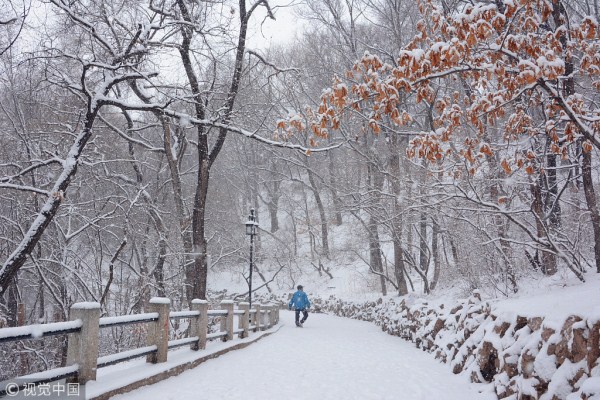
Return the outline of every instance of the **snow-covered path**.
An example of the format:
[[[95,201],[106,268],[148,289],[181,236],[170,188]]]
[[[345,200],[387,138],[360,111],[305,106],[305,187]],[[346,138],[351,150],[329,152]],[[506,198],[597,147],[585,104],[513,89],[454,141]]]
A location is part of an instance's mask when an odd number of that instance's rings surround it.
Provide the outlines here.
[[[432,356],[417,349],[410,343],[384,333],[374,324],[319,314],[311,314],[303,329],[294,327],[293,312],[281,311],[281,323],[285,325],[277,332],[242,350],[234,351],[204,363],[194,369],[159,383],[113,398],[121,400],[173,399],[179,400],[206,399],[215,400],[254,399],[269,400],[288,399],[349,400],[356,399],[431,400],[435,399],[454,400],[491,399],[490,395],[478,394],[478,386],[468,383],[466,377],[453,375],[448,366],[438,362]]]

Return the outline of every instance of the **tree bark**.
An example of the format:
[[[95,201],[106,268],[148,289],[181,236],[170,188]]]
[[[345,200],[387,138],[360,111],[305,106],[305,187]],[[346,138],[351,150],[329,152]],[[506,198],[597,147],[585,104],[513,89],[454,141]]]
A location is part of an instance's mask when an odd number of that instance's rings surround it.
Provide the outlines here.
[[[335,224],[339,226],[343,223],[341,208],[342,210],[342,202],[340,198],[337,191],[337,180],[335,172],[335,168],[334,157],[333,151],[329,151],[327,155],[328,155],[328,161],[330,181],[330,189],[333,201],[334,208],[335,214]]]
[[[545,209],[549,211],[549,216],[550,226],[554,229],[560,228],[561,223],[561,210],[560,203],[558,200],[558,194],[557,173],[556,169],[557,165],[557,155],[549,153],[546,158],[547,164],[546,174],[547,178],[547,192],[545,198]]]
[[[598,208],[591,170],[592,168],[592,156],[591,151],[586,151],[582,148],[582,178],[585,197],[591,220],[594,236],[594,251],[597,273],[600,273],[600,214]],[[573,76],[574,65],[569,55],[565,61],[565,71],[564,76],[567,78],[563,80],[563,93],[565,97],[569,97],[575,93],[575,84]],[[554,22],[556,28],[566,24],[566,12],[562,1],[558,1],[554,4],[553,13]],[[566,52],[568,48],[568,39],[563,31],[560,36],[561,45]],[[594,2],[595,8],[597,12],[597,2]]]
[[[309,167],[307,169],[310,186],[317,205],[320,217],[321,223],[321,231],[322,251],[322,255],[329,259],[329,254],[328,225],[326,216],[323,204],[314,178],[314,174]]]
[[[433,264],[434,268],[433,275],[429,288],[432,292],[434,290],[439,280],[440,272],[440,259],[438,242],[439,230],[439,226],[437,221],[433,220],[432,233],[432,247],[431,245],[432,250]]]
[[[429,264],[430,261],[428,253],[427,236],[427,217],[425,213],[421,212],[420,220],[419,225],[419,268],[421,272],[420,274],[423,280],[423,288],[425,294],[430,294],[430,287],[428,278]]]
[[[369,239],[370,261],[371,267],[375,272],[379,274],[382,294],[383,296],[387,295],[386,279],[384,275],[380,241],[378,229],[379,229],[379,221],[376,215],[377,209],[371,209],[369,216],[369,221],[367,227]],[[374,189],[375,195],[374,204],[380,204],[380,194],[383,187],[383,176],[376,167],[375,161],[370,161],[367,168],[368,180]]]
[[[18,278],[15,278],[9,286],[8,295],[7,307],[8,313],[8,327],[16,327],[18,320],[18,305],[19,301],[18,288]]]
[[[369,244],[370,264],[372,269],[379,275],[382,294],[383,296],[387,296],[387,288],[385,278],[383,275],[384,274],[383,265],[381,254],[380,240],[378,230],[378,224],[375,218],[371,215],[369,218],[369,224],[368,222],[369,230]]]
[[[597,204],[597,200],[593,183],[591,169],[592,171],[592,155],[590,151],[583,151],[582,158],[583,156],[582,166],[583,184],[586,201],[590,215],[594,236],[594,251],[597,273],[600,273],[600,215]]]
[[[204,158],[201,151],[199,151],[199,169],[197,177],[196,188],[192,218],[192,228],[193,260],[191,271],[188,271],[188,285],[191,285],[191,291],[192,299],[206,299],[207,279],[208,270],[207,249],[207,241],[205,235],[205,212],[208,189],[208,183],[210,172],[208,160]]]
[[[394,196],[393,205],[393,217],[391,223],[391,229],[394,253],[394,273],[398,289],[398,294],[401,296],[408,294],[408,290],[405,276],[404,256],[402,246],[402,232],[403,224],[400,204],[399,201],[401,194],[399,176],[400,178],[400,152],[398,135],[390,134],[390,155],[388,160],[388,164],[390,173],[390,185]]]
[[[269,212],[270,220],[270,232],[273,233],[277,232],[279,229],[278,210],[279,212],[279,202],[281,195],[281,181],[277,174],[277,165],[273,160],[271,163],[271,171],[272,185],[270,188],[267,184],[267,190],[269,193],[269,198],[267,206]]]
[[[193,251],[192,236],[192,232],[190,229],[190,217],[184,206],[184,197],[179,167],[177,160],[173,152],[172,139],[172,131],[170,121],[164,115],[157,115],[163,129],[163,145],[165,152],[171,178],[171,185],[173,189],[173,198],[175,205],[175,209],[179,223],[179,231],[183,246],[184,252],[183,260],[186,271],[192,263],[192,259],[191,255]],[[186,295],[188,302],[189,306],[193,298],[190,285],[186,285]]]
[[[530,185],[533,199],[532,208],[536,221],[537,233],[539,239],[547,237],[546,227],[543,221],[544,217],[542,196],[539,182],[535,182]],[[541,261],[543,274],[552,275],[557,272],[556,258],[555,254],[549,252],[541,249],[542,254]]]

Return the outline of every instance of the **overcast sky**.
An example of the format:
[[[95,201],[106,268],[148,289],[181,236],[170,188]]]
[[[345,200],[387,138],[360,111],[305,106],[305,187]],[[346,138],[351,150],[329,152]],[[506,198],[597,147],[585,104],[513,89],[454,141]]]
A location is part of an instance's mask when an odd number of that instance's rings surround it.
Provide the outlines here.
[[[253,18],[254,26],[250,35],[249,42],[251,48],[262,47],[268,47],[269,44],[284,44],[292,40],[296,32],[302,29],[304,21],[300,21],[297,15],[299,8],[293,5],[299,1],[291,0],[270,0],[269,3],[275,13],[276,21],[266,17],[266,10],[263,6],[256,10]]]

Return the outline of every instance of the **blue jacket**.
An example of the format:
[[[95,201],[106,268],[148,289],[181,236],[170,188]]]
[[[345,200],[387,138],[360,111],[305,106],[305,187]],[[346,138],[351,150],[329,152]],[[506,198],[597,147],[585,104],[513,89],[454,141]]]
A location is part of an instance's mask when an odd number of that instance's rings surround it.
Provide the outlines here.
[[[305,310],[305,309],[310,307],[310,303],[306,294],[301,290],[297,290],[293,295],[288,305],[289,310],[293,307],[297,310]]]

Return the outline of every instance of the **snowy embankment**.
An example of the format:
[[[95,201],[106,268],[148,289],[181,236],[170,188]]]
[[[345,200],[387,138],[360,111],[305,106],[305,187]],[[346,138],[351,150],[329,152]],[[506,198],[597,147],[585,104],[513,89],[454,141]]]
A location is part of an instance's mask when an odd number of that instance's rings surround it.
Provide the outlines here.
[[[596,279],[586,285],[554,291],[551,296],[539,296],[493,303],[482,301],[478,291],[466,300],[443,304],[429,304],[423,299],[391,299],[362,302],[346,302],[332,296],[327,299],[314,298],[314,309],[346,317],[374,322],[386,332],[413,342],[417,347],[434,354],[436,358],[450,364],[454,373],[466,373],[473,382],[490,383],[500,399],[534,399],[551,400],[600,399],[600,310],[597,305],[600,293],[600,281]]]

